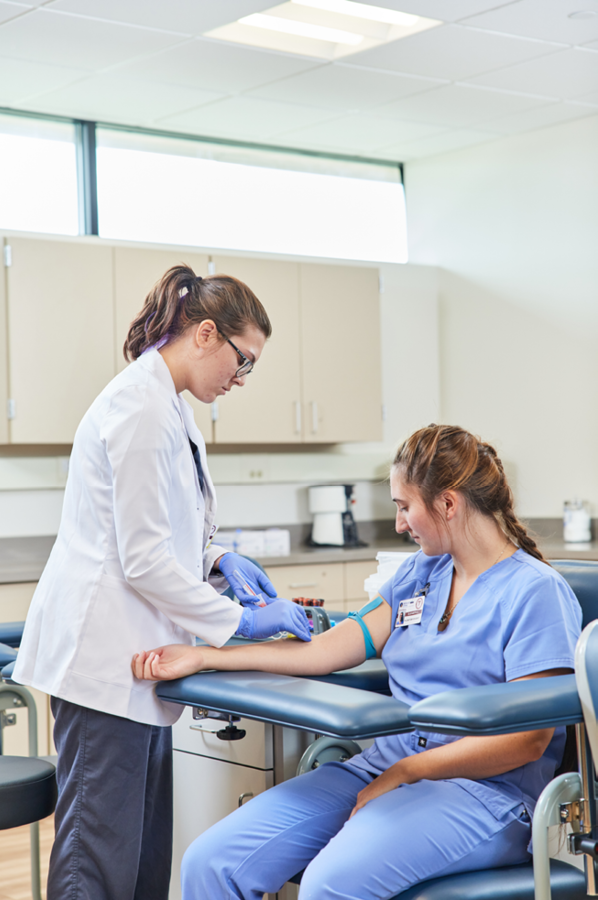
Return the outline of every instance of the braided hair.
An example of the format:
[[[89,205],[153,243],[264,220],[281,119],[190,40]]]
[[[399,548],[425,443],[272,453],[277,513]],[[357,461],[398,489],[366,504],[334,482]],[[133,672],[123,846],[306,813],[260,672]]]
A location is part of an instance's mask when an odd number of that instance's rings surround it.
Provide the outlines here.
[[[406,483],[418,487],[427,509],[434,514],[434,502],[440,493],[449,490],[459,491],[464,497],[469,507],[486,516],[494,518],[501,529],[517,546],[536,559],[549,564],[526,529],[515,515],[513,494],[507,480],[502,462],[492,446],[460,427],[434,424],[417,431],[401,444],[393,462],[393,467],[397,467]]]

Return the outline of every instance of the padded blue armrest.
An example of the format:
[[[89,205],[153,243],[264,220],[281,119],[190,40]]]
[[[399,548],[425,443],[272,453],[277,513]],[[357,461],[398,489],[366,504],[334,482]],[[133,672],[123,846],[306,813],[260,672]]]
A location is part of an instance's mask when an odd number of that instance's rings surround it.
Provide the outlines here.
[[[310,679],[258,672],[220,672],[208,671],[174,681],[157,683],[156,692],[161,699],[185,705],[200,707],[279,725],[317,732],[324,735],[360,739],[400,733],[413,730],[408,718],[408,706],[389,697],[335,684],[328,684]]]
[[[580,723],[583,719],[574,674],[461,689],[439,693],[419,702],[410,708],[409,718],[414,728],[446,734],[467,735],[496,735]]]
[[[360,665],[350,669],[335,672],[321,676],[310,676],[310,680],[318,681],[345,686],[382,694],[391,695],[388,678],[388,672],[381,659],[370,659]]]
[[[12,647],[17,647],[20,645],[25,624],[24,620],[19,622],[4,623],[0,624],[0,643],[2,643]]]
[[[0,663],[1,675],[3,681],[10,682],[15,663],[14,661],[9,662],[3,666]]]
[[[16,660],[16,651],[12,648],[3,643],[0,643],[0,670],[3,667]]]

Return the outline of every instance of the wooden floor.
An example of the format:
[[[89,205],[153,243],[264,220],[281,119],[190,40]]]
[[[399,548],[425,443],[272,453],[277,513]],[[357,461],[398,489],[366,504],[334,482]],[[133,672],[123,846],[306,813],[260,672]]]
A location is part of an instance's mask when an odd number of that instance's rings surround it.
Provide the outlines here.
[[[30,861],[29,825],[13,829],[0,831],[0,900],[31,900]],[[42,894],[44,898],[50,852],[54,836],[54,828],[53,815],[40,823],[40,839]]]

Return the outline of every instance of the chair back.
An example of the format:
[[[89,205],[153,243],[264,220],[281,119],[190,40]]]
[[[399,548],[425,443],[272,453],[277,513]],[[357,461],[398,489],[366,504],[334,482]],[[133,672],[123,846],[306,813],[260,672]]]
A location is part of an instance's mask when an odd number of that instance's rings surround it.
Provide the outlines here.
[[[565,578],[575,594],[581,606],[583,615],[582,628],[590,622],[598,618],[598,561],[578,560],[550,560],[551,565]]]

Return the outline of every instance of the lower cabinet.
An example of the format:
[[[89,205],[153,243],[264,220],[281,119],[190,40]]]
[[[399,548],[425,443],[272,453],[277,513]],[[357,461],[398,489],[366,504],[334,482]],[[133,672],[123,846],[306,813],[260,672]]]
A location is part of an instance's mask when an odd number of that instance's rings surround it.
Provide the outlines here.
[[[183,853],[195,838],[230,813],[273,784],[273,753],[272,730],[270,726],[248,720],[242,720],[236,724],[248,733],[241,741],[221,741],[215,732],[226,726],[226,721],[210,719],[193,720],[191,708],[185,708],[180,720],[173,726],[174,768],[174,839],[172,875],[169,900],[181,900],[180,870]]]
[[[364,588],[364,580],[377,570],[376,560],[372,560],[334,563],[321,565],[307,564],[272,566],[268,568],[268,574],[279,596],[290,599],[297,597],[306,597],[325,600],[325,610],[348,612],[359,609],[367,603],[368,595]]]

